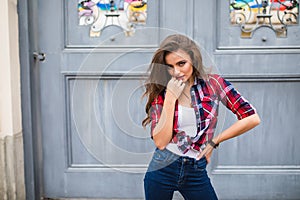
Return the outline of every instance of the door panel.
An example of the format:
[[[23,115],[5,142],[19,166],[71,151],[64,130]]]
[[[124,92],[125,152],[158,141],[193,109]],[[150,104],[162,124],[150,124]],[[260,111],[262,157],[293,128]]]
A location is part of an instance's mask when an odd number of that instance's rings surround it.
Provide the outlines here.
[[[141,122],[145,115],[144,111],[145,99],[140,99],[144,91],[143,84],[145,71],[153,53],[153,47],[157,47],[159,40],[159,32],[151,27],[157,27],[158,17],[158,7],[155,1],[149,2],[149,22],[146,29],[139,31],[132,37],[125,37],[123,32],[108,29],[98,38],[89,38],[88,27],[79,27],[77,21],[77,2],[71,1],[40,1],[38,14],[40,18],[40,36],[39,40],[40,48],[47,53],[47,60],[41,64],[40,70],[42,113],[42,129],[43,139],[42,146],[43,154],[44,196],[50,198],[78,198],[82,197],[101,198],[143,198],[143,177],[154,147],[153,143],[149,137],[149,129],[141,128]],[[58,5],[54,12],[49,8],[54,4]]]

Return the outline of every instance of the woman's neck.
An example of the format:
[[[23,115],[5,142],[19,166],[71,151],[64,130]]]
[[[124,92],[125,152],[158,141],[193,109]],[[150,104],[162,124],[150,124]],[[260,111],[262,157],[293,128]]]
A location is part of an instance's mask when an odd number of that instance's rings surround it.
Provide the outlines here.
[[[191,97],[190,93],[190,89],[192,85],[187,83],[185,86],[184,91],[183,89],[182,93],[178,99],[179,106],[180,105],[187,107],[192,107]]]

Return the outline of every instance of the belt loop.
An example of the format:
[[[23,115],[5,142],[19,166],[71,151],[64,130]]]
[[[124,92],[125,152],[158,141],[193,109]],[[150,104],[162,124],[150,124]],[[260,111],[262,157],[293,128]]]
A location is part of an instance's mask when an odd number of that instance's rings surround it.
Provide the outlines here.
[[[193,161],[193,166],[196,170],[197,166],[197,160],[195,158]]]

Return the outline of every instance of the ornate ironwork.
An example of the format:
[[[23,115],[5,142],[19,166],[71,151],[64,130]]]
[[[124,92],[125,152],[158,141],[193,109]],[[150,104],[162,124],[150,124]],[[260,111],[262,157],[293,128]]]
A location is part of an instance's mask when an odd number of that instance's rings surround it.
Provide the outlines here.
[[[298,24],[299,4],[298,0],[230,0],[230,10],[231,24],[240,25],[241,29],[241,38],[250,38],[256,30],[263,27],[272,29],[276,34],[277,37],[287,37],[287,25],[293,25]]]
[[[90,37],[99,37],[102,31],[110,26],[114,26],[119,28],[124,31],[126,36],[130,36],[134,34],[137,25],[145,25],[147,17],[147,0],[84,0],[80,0],[78,4],[79,25],[85,25],[90,26]]]

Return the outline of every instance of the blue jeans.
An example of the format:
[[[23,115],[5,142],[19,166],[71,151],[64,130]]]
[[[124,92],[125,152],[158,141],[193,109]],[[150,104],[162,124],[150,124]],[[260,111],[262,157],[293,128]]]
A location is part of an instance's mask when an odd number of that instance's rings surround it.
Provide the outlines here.
[[[205,158],[200,159],[198,161],[192,158],[186,157],[182,157],[175,154],[166,149],[162,150],[156,149],[153,155],[152,159],[150,163],[144,179],[144,184],[145,196],[146,200],[171,200],[173,196],[174,191],[179,191],[186,200],[214,200],[218,199],[209,179],[207,175],[206,167],[207,163]]]

